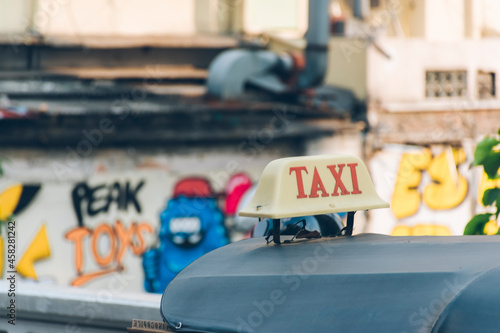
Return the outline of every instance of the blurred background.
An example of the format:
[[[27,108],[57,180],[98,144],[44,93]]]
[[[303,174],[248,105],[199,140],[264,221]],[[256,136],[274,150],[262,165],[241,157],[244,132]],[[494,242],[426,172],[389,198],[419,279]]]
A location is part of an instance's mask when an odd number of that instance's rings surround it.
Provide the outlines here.
[[[0,2],[0,216],[2,233],[0,263],[3,279],[6,275],[6,221],[16,220],[18,280],[42,285],[77,286],[85,290],[108,290],[118,277],[127,292],[160,293],[173,276],[191,261],[213,249],[249,236],[256,220],[237,218],[237,211],[250,199],[264,167],[275,158],[319,154],[350,154],[360,156],[368,166],[379,194],[392,208],[357,214],[355,233],[370,232],[397,235],[462,235],[469,220],[477,213],[490,211],[481,201],[484,191],[500,184],[487,179],[481,168],[471,167],[476,146],[487,135],[495,135],[500,127],[500,102],[496,89],[500,67],[500,2],[491,0],[22,0]],[[496,224],[483,233],[497,233]]]

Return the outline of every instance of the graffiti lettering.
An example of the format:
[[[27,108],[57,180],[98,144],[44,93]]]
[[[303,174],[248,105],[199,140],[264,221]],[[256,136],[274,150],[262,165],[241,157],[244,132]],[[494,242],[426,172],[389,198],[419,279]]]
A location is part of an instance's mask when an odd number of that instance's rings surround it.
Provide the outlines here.
[[[66,233],[65,238],[74,244],[75,254],[75,266],[78,276],[72,282],[72,286],[80,286],[100,276],[123,270],[122,262],[127,247],[129,247],[134,255],[139,256],[145,251],[147,246],[144,237],[144,233],[153,234],[153,229],[148,223],[132,223],[128,229],[120,221],[116,221],[113,227],[107,224],[101,224],[93,230],[85,227],[78,227],[73,229]],[[90,248],[93,261],[100,267],[100,271],[89,273],[84,273],[84,240],[90,237]],[[102,252],[99,246],[103,237],[108,239],[109,248]]]
[[[100,213],[108,212],[111,205],[114,202],[119,210],[125,211],[131,203],[139,214],[141,211],[141,207],[137,197],[138,192],[143,186],[145,182],[144,181],[140,181],[135,188],[132,188],[128,180],[125,185],[116,182],[109,186],[103,185],[99,185],[94,187],[90,187],[84,182],[76,184],[72,192],[72,198],[73,206],[78,220],[78,224],[80,227],[84,227],[83,218],[83,213],[85,210],[88,216],[94,216]]]
[[[453,150],[449,150],[434,158],[427,171],[434,182],[426,186],[423,195],[423,199],[426,205],[431,209],[440,210],[449,209],[457,206],[466,198],[468,185],[466,179],[458,173],[456,166],[466,162],[466,156],[463,149]]]
[[[418,186],[421,181],[421,171],[427,168],[432,158],[430,151],[425,148],[422,152],[416,153],[407,153],[402,156],[399,168],[396,182],[391,202],[391,209],[396,218],[402,218],[413,215],[418,211],[420,204],[420,195],[418,191]]]
[[[403,155],[400,164],[397,178],[391,202],[391,209],[396,218],[404,218],[413,215],[418,211],[421,201],[421,196],[418,190],[421,181],[422,171],[426,170],[434,182],[425,187],[422,198],[425,204],[430,208],[436,210],[441,210],[453,208],[459,205],[466,198],[468,185],[466,179],[458,173],[457,166],[465,162],[466,158],[465,153],[463,149],[455,149],[445,152],[433,158],[429,150],[425,148],[422,152],[416,153],[408,153]]]
[[[393,230],[391,234],[393,236],[426,236],[424,235],[433,236],[445,236],[452,235],[452,233],[448,227],[444,225],[434,224],[418,224],[412,227],[406,225],[402,225],[396,226]]]

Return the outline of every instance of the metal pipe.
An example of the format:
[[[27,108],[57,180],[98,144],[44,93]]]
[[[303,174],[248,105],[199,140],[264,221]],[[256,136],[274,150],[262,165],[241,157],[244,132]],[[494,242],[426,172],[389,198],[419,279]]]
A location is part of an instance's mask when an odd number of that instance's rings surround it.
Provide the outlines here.
[[[362,0],[354,0],[353,3],[353,16],[357,18],[363,18],[363,7]]]
[[[368,17],[370,13],[370,4],[368,0],[354,0],[353,3],[353,16],[359,19],[364,19]]]
[[[305,54],[306,60],[306,67],[303,73],[299,76],[298,87],[302,89],[312,87],[321,84],[326,74],[328,53],[327,53],[330,34],[330,25],[329,8],[330,0],[309,0],[309,25],[308,30],[305,36],[307,43]]]
[[[220,99],[236,99],[243,94],[245,84],[249,82],[266,90],[278,94],[286,92],[291,89],[279,79],[279,75],[291,71],[294,63],[290,57],[282,56],[270,51],[231,50],[222,53],[210,64],[207,85],[209,94]],[[326,72],[328,56],[327,52],[330,34],[329,29],[330,22],[329,9],[330,0],[309,0],[309,26],[305,37],[307,44],[305,55],[306,64],[304,69],[298,76],[296,88],[300,90],[318,86],[323,82]]]
[[[329,25],[330,21],[329,12],[329,8],[330,0],[309,0],[308,25],[309,23],[308,29],[305,36],[308,45],[327,46],[329,39]]]

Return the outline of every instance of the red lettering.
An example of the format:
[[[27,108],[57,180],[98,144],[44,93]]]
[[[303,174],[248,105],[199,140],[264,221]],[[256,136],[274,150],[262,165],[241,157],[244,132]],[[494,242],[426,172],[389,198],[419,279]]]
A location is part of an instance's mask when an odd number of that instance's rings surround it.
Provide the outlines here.
[[[318,173],[318,172],[315,166],[314,171],[314,173],[311,187],[311,191],[309,197],[311,198],[315,198],[319,197],[318,192],[317,194],[318,190],[323,192],[322,193],[321,197],[325,197],[329,196]]]
[[[350,168],[351,173],[351,177],[353,186],[353,192],[352,190],[351,194],[360,194],[363,192],[359,190],[358,183],[356,168],[358,164],[357,163],[353,163],[351,164],[347,164]]]
[[[341,177],[345,164],[339,164],[338,166],[339,170],[338,173],[335,169],[335,165],[326,166],[330,169],[330,170],[332,174],[335,179],[335,187],[333,191],[332,196],[337,196],[339,195],[338,190],[339,187],[341,191],[340,195],[347,195],[351,193],[346,189],[346,188],[341,179]]]
[[[289,174],[290,176],[294,170],[296,174],[296,177],[298,192],[297,198],[307,198],[307,196],[304,191],[302,173],[302,171],[305,171],[307,175],[308,173],[308,172],[305,166],[301,166],[303,167],[296,167],[290,168],[290,170]]]

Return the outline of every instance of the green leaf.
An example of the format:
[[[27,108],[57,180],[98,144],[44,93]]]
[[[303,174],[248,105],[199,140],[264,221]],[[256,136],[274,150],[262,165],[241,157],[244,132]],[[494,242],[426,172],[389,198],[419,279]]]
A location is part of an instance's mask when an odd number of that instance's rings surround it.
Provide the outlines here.
[[[492,151],[493,147],[494,147],[500,143],[496,138],[493,138],[488,136],[478,143],[474,153],[474,160],[473,165],[475,166],[479,165],[483,165],[484,160],[489,156]]]
[[[483,161],[484,170],[486,174],[487,174],[489,179],[493,179],[497,178],[498,172],[499,167],[500,169],[500,152],[491,152]]]
[[[480,235],[484,234],[484,226],[489,222],[490,218],[493,214],[487,213],[483,214],[480,214],[476,215],[469,221],[464,230],[464,235]]]
[[[492,188],[494,189],[489,189],[484,192],[482,199],[482,203],[484,206],[488,206],[493,204],[496,200],[498,206],[498,200],[497,202],[500,192],[500,188]]]
[[[497,207],[495,215],[497,220],[498,220],[498,217],[500,213],[500,192],[497,196],[496,201],[496,209]]]

